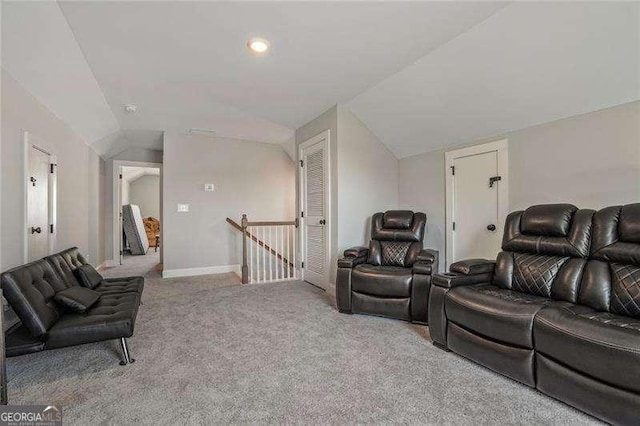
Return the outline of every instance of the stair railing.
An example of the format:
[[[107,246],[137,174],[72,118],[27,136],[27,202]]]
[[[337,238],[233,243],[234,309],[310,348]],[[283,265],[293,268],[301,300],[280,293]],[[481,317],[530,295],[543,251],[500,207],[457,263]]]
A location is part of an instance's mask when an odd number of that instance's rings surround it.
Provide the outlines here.
[[[242,259],[241,274],[243,283],[256,283],[274,281],[292,280],[298,278],[296,265],[297,245],[296,230],[298,226],[298,221],[249,221],[246,214],[243,214],[240,225],[228,217],[227,222],[242,233]]]

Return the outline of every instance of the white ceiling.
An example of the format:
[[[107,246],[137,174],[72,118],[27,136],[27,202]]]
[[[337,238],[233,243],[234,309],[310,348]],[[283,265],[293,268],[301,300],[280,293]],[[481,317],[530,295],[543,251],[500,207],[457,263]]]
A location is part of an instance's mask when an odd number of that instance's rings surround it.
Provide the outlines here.
[[[178,2],[59,2],[68,26],[60,29],[52,19],[38,26],[28,19],[39,6],[14,5],[13,9],[23,9],[20,21],[15,19],[20,13],[3,13],[3,23],[13,21],[14,51],[20,51],[25,45],[20,41],[24,36],[35,38],[20,61],[23,67],[11,67],[19,73],[25,68],[46,70],[46,61],[54,61],[56,52],[79,49],[69,43],[45,44],[40,28],[45,27],[51,32],[68,33],[70,28],[119,124],[118,132],[88,139],[99,153],[108,153],[125,146],[162,147],[156,132],[163,130],[184,131],[190,128],[214,129],[217,136],[280,143],[290,138],[295,129],[336,103],[348,100],[481,21],[500,8],[505,3],[481,2],[458,3],[448,2]],[[78,97],[70,87],[62,89],[56,79],[45,78],[42,71],[35,75],[28,74],[22,78],[23,85],[54,111],[69,108],[86,109],[94,103]],[[245,44],[252,36],[261,36],[270,40],[272,48],[265,57],[256,57],[248,53]],[[67,94],[67,100],[49,96],[47,90],[39,90],[33,79]],[[86,122],[86,117],[72,114],[59,114],[67,121]],[[124,112],[123,104],[136,103],[139,111],[131,115]],[[54,14],[55,4],[49,3],[41,15]],[[16,58],[3,56],[3,65]]]
[[[191,128],[213,129],[217,136],[280,143],[290,140],[294,130],[336,103],[346,103],[399,158],[639,99],[640,3],[535,3],[449,2],[124,2],[2,2],[2,67],[91,144],[98,153],[107,157],[130,147],[162,149],[162,131],[184,132]],[[270,40],[272,48],[265,57],[250,56],[245,47],[247,39],[258,35]],[[133,103],[139,107],[135,114],[124,113],[123,105]]]
[[[118,130],[119,125],[78,45],[74,36],[56,2],[2,2],[1,4],[2,12],[1,32],[2,36],[1,66],[17,81],[64,121],[82,138],[87,141],[96,141]]]
[[[531,3],[513,3],[480,24],[356,97],[346,105],[400,158],[515,130],[640,99],[640,2],[549,3],[545,2]]]

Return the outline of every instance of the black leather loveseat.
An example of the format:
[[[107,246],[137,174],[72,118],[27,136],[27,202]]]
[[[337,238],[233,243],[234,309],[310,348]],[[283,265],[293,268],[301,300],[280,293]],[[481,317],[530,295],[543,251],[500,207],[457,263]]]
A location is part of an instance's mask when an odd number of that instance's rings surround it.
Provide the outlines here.
[[[606,421],[618,424],[637,424],[640,420],[640,204],[609,207],[596,212],[564,204],[535,206],[510,214],[506,222],[501,252],[495,262],[481,259],[472,259],[451,264],[450,273],[434,275],[429,310],[430,334],[435,344],[455,352]]]
[[[375,213],[371,221],[371,239],[369,247],[356,247],[346,250],[343,258],[339,259],[336,284],[336,298],[339,311],[345,313],[362,313],[383,316],[426,324],[429,293],[432,273],[438,271],[438,254],[437,250],[423,249],[423,240],[425,231],[426,217],[424,213],[400,210]]]
[[[126,339],[132,335],[144,285],[144,277],[104,279],[87,262],[78,249],[74,247],[31,263],[10,270],[2,274],[1,281],[4,296],[21,321],[6,331],[6,355],[10,357],[45,350],[119,338],[123,353],[122,365],[132,362]]]

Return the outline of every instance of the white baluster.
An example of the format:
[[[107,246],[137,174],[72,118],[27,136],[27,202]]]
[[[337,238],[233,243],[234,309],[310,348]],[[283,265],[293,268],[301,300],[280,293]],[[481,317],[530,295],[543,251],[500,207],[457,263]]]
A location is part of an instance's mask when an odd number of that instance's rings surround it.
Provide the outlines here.
[[[253,252],[252,245],[252,241],[251,236],[252,232],[250,226],[249,228],[248,226],[247,231],[249,235],[247,237],[248,244],[249,258],[249,272],[249,282],[253,282],[253,271],[252,250]]]
[[[278,241],[279,241],[278,245],[280,246],[280,251],[277,253],[280,253],[280,260],[278,263],[279,268],[278,269],[278,275],[282,281],[283,278],[284,280],[284,269],[282,266],[283,264],[282,259],[284,256],[284,229],[281,225],[276,228],[278,231]]]
[[[265,245],[266,233],[266,227],[262,226],[262,247],[263,267],[263,281],[266,281],[266,261],[267,261]]]
[[[290,252],[290,226],[286,226],[287,250],[286,248],[287,256],[287,262],[285,266],[286,266],[286,276],[287,278],[291,278],[291,272],[290,268],[289,263],[291,259]]]
[[[296,279],[297,277],[296,257],[297,249],[297,237],[296,228],[294,227],[292,228],[293,236],[292,244],[293,248],[293,278]]]
[[[272,246],[273,248],[272,241],[272,228],[270,225],[268,228],[269,251],[267,253],[269,261],[269,280],[271,281],[273,278],[273,261],[271,252]]]
[[[275,260],[275,279],[278,280],[280,279],[280,272],[279,274],[281,261],[279,260],[278,255],[280,252],[280,247],[279,226],[275,226],[275,242],[276,248],[275,250],[277,254],[276,253]]]

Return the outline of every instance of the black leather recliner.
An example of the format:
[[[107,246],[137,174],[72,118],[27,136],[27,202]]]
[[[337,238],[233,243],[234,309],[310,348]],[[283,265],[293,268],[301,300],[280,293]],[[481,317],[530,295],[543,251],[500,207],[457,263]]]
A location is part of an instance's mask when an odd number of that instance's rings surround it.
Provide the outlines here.
[[[534,206],[511,214],[507,218],[501,251],[495,262],[482,259],[473,259],[452,264],[449,273],[434,275],[429,310],[430,334],[435,345],[455,352],[608,422],[619,424],[635,424],[640,417],[640,204],[609,207],[596,212],[563,204]]]
[[[79,313],[70,311],[55,301],[55,295],[70,288],[83,286],[73,271],[88,263],[77,248],[73,247],[45,258],[10,270],[3,273],[0,280],[4,296],[21,321],[6,331],[6,355],[10,357],[44,350],[119,338],[123,352],[123,365],[134,361],[130,357],[126,339],[132,335],[144,285],[144,277],[133,277],[109,279],[102,279],[91,289],[100,295],[96,302],[85,312]]]
[[[388,211],[374,214],[371,223],[371,239],[369,247],[356,247],[345,250],[343,258],[339,259],[336,284],[336,298],[339,311],[345,313],[361,313],[388,317],[426,324],[427,320],[428,301],[431,284],[431,275],[438,270],[438,250],[422,249],[427,215],[410,211]]]

